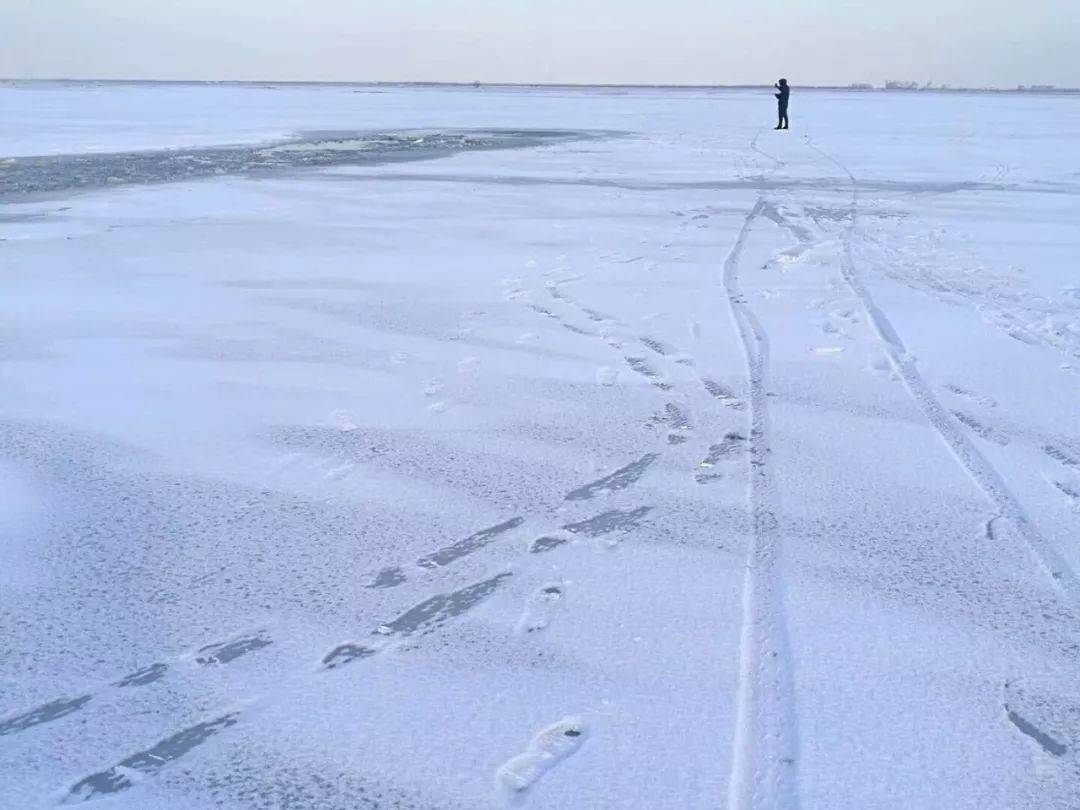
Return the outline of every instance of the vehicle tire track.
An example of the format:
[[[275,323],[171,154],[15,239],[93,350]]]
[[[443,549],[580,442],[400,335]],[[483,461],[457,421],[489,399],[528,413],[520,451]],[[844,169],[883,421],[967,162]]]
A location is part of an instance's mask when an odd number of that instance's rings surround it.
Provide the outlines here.
[[[891,365],[932,426],[960,464],[997,511],[997,517],[1011,527],[1014,534],[1020,537],[1049,575],[1058,590],[1076,606],[1080,606],[1080,586],[1075,573],[1049,541],[1041,535],[996,469],[975,446],[950,414],[937,399],[920,374],[903,341],[883,311],[879,308],[859,275],[852,246],[858,215],[858,180],[846,166],[816,146],[807,138],[808,146],[842,171],[849,179],[852,190],[849,221],[844,233],[841,261],[841,273],[847,285],[857,298],[875,332],[885,348]]]
[[[769,338],[739,289],[739,267],[744,245],[756,219],[763,213],[767,203],[762,195],[745,218],[741,231],[724,264],[723,282],[731,315],[746,360],[750,392],[749,484],[747,496],[752,529],[743,583],[739,676],[736,711],[737,715],[728,800],[729,810],[795,810],[798,806],[796,767],[797,738],[792,677],[778,561],[779,534],[776,513],[776,495],[769,465],[770,443],[766,387],[769,359]]]

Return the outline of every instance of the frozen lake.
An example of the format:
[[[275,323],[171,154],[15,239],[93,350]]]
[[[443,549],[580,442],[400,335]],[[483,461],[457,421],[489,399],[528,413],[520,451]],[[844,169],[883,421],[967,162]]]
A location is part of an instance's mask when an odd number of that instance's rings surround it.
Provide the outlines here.
[[[1080,99],[1056,95],[793,92],[791,132],[772,132],[774,101],[767,91],[39,84],[0,85],[0,807],[18,810],[88,802],[125,810],[480,808],[1048,808],[1077,810],[1080,781]]]

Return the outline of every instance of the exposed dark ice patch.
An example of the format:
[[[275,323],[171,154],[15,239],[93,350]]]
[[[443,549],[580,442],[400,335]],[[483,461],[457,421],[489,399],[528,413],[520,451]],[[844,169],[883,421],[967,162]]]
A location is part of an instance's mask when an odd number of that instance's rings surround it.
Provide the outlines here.
[[[150,748],[132,755],[111,768],[88,776],[73,786],[63,801],[68,804],[122,792],[135,785],[127,771],[132,770],[148,775],[154,775],[170,763],[180,758],[215,735],[237,723],[239,719],[239,713],[231,713],[210,721],[202,723],[177,733],[159,742]]]
[[[629,356],[624,358],[629,367],[634,371],[647,379],[651,384],[659,389],[664,391],[671,390],[672,386],[668,383],[663,381],[659,373],[652,368],[644,357]]]
[[[1031,723],[1006,706],[1007,717],[1018,730],[1035,741],[1048,753],[1057,757],[1063,756],[1067,752],[1067,747],[1036,727]]]
[[[376,654],[376,650],[364,646],[351,643],[345,643],[331,650],[321,661],[322,666],[328,670],[339,668],[355,661],[370,657]]]
[[[449,594],[439,594],[413,607],[392,621],[379,627],[374,633],[381,635],[395,635],[408,636],[417,632],[429,632],[448,620],[464,613],[488,598],[499,586],[502,581],[512,576],[510,573],[503,573],[492,578],[466,587]]]
[[[708,393],[713,397],[721,401],[727,406],[737,410],[742,410],[746,407],[731,390],[719,383],[711,379],[703,378],[702,383]]]
[[[1008,445],[1009,441],[1008,437],[996,430],[983,424],[973,417],[965,413],[958,411],[953,411],[953,415],[963,424],[982,438],[1002,446]]]
[[[129,152],[17,157],[0,171],[0,198],[18,195],[64,192],[110,187],[118,185],[163,183],[219,176],[361,164],[366,165],[438,158],[461,152],[525,148],[542,144],[595,137],[589,134],[562,131],[492,130],[436,132],[319,132],[302,134],[293,139],[262,145],[213,146]]]
[[[590,537],[597,537],[619,531],[624,532],[639,527],[641,520],[652,511],[652,507],[643,506],[632,510],[612,510],[578,522],[567,524],[562,528],[574,534],[583,534]]]
[[[565,544],[569,542],[569,538],[550,536],[544,536],[534,540],[530,547],[530,553],[537,554],[546,552]]]
[[[402,584],[406,581],[406,576],[401,568],[396,566],[382,569],[371,583],[366,587],[377,589],[383,589],[392,588]]]
[[[520,526],[525,521],[520,517],[514,517],[495,526],[477,532],[453,544],[418,559],[417,565],[424,568],[432,569],[445,566],[486,546],[502,535]]]
[[[637,482],[658,458],[658,454],[646,454],[646,455],[606,476],[576,489],[567,494],[565,499],[569,501],[588,500],[599,495],[624,489]]]
[[[162,679],[167,674],[169,667],[163,663],[155,663],[126,676],[114,685],[123,688],[148,685]]]
[[[199,650],[196,659],[197,663],[204,666],[227,664],[236,659],[270,645],[272,641],[260,633],[254,636],[242,638],[232,641],[209,645]]]
[[[23,731],[32,727],[57,720],[78,711],[92,699],[92,695],[85,695],[74,698],[58,699],[39,706],[29,711],[6,720],[0,721],[0,736],[10,735]]]

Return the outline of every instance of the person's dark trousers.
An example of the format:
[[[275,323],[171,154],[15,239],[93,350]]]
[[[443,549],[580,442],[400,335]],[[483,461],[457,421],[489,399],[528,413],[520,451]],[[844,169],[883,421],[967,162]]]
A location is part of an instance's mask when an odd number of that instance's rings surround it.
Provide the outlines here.
[[[788,129],[789,127],[787,105],[783,105],[779,107],[779,120],[777,129]]]

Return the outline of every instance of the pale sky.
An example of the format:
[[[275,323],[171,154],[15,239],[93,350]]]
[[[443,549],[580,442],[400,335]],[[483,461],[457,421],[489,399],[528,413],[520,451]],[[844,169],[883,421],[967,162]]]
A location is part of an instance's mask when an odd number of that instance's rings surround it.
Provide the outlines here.
[[[1080,87],[1080,0],[501,0],[22,0],[0,0],[0,77],[237,80],[428,81],[612,83],[763,84],[785,74],[795,84],[843,84],[897,79],[971,86],[1036,84]]]

